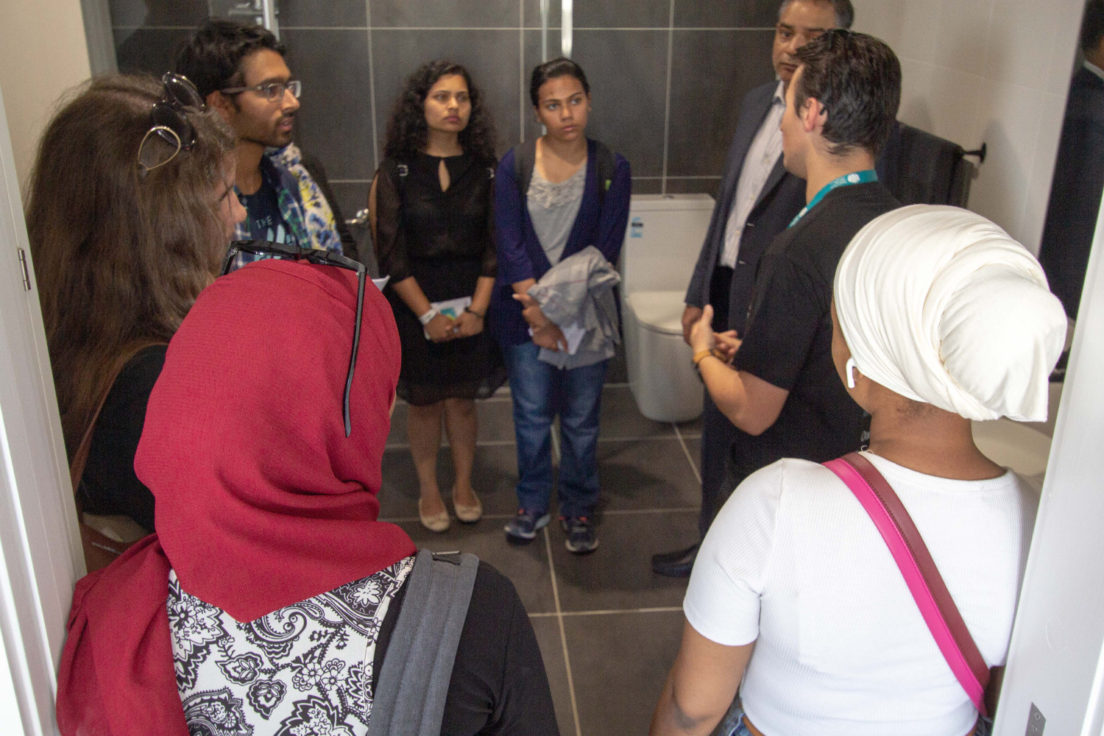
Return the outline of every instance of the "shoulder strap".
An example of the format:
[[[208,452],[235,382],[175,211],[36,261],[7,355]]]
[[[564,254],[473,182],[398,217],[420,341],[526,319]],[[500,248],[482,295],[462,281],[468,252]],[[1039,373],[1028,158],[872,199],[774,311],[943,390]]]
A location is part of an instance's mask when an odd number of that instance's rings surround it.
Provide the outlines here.
[[[599,191],[599,207],[603,205],[606,194],[611,187],[616,165],[616,155],[606,146],[600,141],[595,141],[596,145],[597,171],[597,179]]]
[[[535,163],[536,138],[517,145],[514,149],[514,171],[520,197],[523,203],[527,194]]]
[[[399,734],[411,736],[437,736],[441,733],[446,697],[457,649],[469,605],[478,567],[478,558],[470,554],[457,552],[436,554],[424,549],[418,552],[413,569],[408,580],[398,619],[376,683],[368,734],[372,736]]]
[[[952,671],[981,714],[988,715],[984,700],[990,674],[988,667],[977,648],[921,536],[897,495],[885,479],[865,457],[854,452],[823,464],[848,486],[870,516],[890,550],[923,617]]]
[[[157,343],[149,343],[120,356],[112,368],[109,379],[89,418],[88,425],[73,455],[70,465],[70,475],[78,516],[78,523],[86,565],[86,569],[89,573],[107,566],[126,551],[134,542],[123,542],[109,537],[84,521],[83,495],[81,489],[82,482],[98,420],[108,397],[118,378],[130,360],[142,350]]]
[[[523,199],[527,193],[535,162],[535,156],[536,138],[518,145],[514,150],[514,167],[519,193]],[[599,207],[603,205],[606,194],[611,186],[616,166],[616,155],[604,144],[600,141],[595,141],[596,147],[596,168],[599,196]]]

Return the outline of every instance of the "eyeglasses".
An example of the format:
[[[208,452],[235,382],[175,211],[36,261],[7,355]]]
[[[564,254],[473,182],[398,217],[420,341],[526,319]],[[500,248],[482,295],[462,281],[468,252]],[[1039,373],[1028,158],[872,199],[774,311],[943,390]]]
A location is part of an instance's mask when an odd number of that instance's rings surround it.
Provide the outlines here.
[[[222,276],[230,272],[239,253],[250,253],[269,258],[288,260],[306,260],[313,264],[335,266],[356,272],[358,281],[356,314],[352,347],[344,392],[343,407],[344,428],[346,437],[351,435],[350,397],[361,330],[362,316],[367,269],[363,264],[330,250],[299,247],[291,244],[259,240],[240,240],[231,242],[222,269]]]
[[[286,91],[290,91],[293,97],[298,99],[302,90],[302,84],[301,80],[292,79],[285,82],[269,82],[247,87],[233,87],[220,90],[223,94],[236,95],[248,91],[258,92],[266,101],[271,103],[282,99]]]
[[[151,111],[151,126],[140,143],[137,164],[145,173],[171,162],[183,150],[190,150],[196,142],[195,128],[187,119],[185,114],[189,109],[199,113],[206,109],[203,99],[196,88],[185,76],[168,71],[162,76],[163,94],[161,100],[154,104]],[[172,149],[150,144],[158,141],[167,143]]]

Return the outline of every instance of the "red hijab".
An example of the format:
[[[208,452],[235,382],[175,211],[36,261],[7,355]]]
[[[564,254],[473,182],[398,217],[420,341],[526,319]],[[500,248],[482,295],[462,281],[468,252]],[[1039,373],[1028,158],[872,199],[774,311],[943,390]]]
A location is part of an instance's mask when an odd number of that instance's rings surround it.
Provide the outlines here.
[[[342,406],[356,310],[356,275],[338,267],[263,260],[219,279],[201,295],[169,345],[163,370],[151,395],[135,463],[136,472],[156,497],[156,532],[107,568],[78,582],[59,677],[58,718],[63,734],[187,734],[173,668],[166,605],[169,569],[175,570],[183,589],[245,622],[376,572],[414,552],[414,544],[399,527],[377,521],[381,462],[400,363],[400,348],[390,306],[374,286],[366,288],[360,341],[350,402],[352,436],[345,437]]]

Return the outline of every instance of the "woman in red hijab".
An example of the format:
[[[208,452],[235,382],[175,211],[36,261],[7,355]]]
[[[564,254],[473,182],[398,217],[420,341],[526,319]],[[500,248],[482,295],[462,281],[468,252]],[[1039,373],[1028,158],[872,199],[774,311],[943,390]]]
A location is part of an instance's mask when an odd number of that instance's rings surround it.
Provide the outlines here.
[[[400,347],[390,307],[377,289],[367,287],[346,410],[345,395],[357,314],[357,280],[351,270],[267,259],[219,279],[203,292],[169,345],[164,369],[151,395],[135,463],[138,476],[154,493],[157,534],[146,538],[109,567],[78,582],[59,676],[58,719],[62,734],[312,733],[365,734],[371,712],[373,687],[413,562],[414,544],[398,526],[377,521],[381,463],[399,371]],[[468,734],[557,733],[548,686],[528,617],[509,582],[481,564],[452,673],[442,732]]]

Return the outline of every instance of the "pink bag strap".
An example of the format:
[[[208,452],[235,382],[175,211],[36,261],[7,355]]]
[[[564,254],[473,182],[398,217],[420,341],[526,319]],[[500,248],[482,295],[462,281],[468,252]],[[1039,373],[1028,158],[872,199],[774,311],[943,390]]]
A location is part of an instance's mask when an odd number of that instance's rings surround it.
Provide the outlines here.
[[[823,464],[848,486],[870,516],[887,545],[902,574],[933,637],[955,676],[982,715],[988,716],[984,700],[990,673],[914,523],[890,485],[872,464],[859,453],[851,453]]]

